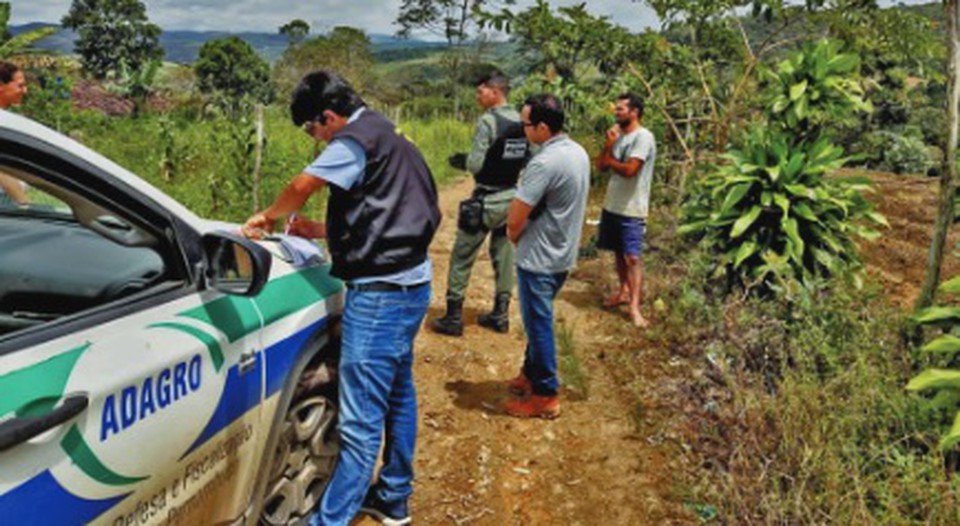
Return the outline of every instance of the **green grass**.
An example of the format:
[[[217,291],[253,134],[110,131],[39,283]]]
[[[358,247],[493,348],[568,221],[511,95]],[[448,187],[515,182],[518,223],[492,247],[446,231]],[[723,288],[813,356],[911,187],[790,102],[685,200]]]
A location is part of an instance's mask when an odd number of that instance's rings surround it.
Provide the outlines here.
[[[904,390],[908,378],[923,365],[912,360],[912,351],[899,336],[906,317],[887,303],[877,289],[858,290],[838,279],[797,304],[717,295],[707,267],[698,267],[697,257],[689,257],[691,269],[664,288],[669,311],[646,337],[697,372],[684,380],[683,399],[661,401],[674,412],[684,406],[682,413],[665,416],[682,432],[691,470],[681,488],[687,500],[712,506],[720,524],[960,524],[960,482],[956,474],[956,460],[936,449],[938,434],[953,416],[933,398],[917,396]],[[637,409],[658,396],[658,386],[648,382],[637,393]],[[621,382],[639,383],[634,378],[619,378]],[[653,275],[666,275],[666,271],[654,269]]]
[[[241,222],[254,211],[252,185],[253,151],[249,146],[253,131],[252,119],[229,120],[224,118],[198,120],[176,115],[145,115],[140,118],[108,117],[91,112],[71,114],[60,122],[61,130],[151,183],[202,216],[227,221]],[[291,124],[284,107],[268,107],[265,116],[266,143],[261,170],[260,207],[266,206],[296,174],[309,164],[322,145],[317,145],[299,129]],[[447,157],[458,151],[466,151],[470,145],[473,124],[443,119],[432,122],[417,120],[404,121],[399,128],[422,152],[439,184],[444,184],[461,174],[447,165]],[[325,208],[325,193],[309,201],[304,213],[309,216],[321,217]],[[164,162],[173,167],[169,181],[162,176]]]
[[[572,329],[562,321],[557,323],[556,338],[558,348],[557,350],[559,362],[559,375],[565,388],[572,394],[575,399],[584,400],[589,397],[589,376],[576,352],[576,347]]]

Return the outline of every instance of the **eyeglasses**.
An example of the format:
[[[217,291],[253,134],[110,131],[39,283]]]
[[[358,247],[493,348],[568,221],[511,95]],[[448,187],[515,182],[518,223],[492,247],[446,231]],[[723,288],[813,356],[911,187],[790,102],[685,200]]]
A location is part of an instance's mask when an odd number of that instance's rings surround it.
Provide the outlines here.
[[[535,126],[535,124],[531,122],[525,122],[521,121],[522,127],[526,128],[527,127],[531,127]]]

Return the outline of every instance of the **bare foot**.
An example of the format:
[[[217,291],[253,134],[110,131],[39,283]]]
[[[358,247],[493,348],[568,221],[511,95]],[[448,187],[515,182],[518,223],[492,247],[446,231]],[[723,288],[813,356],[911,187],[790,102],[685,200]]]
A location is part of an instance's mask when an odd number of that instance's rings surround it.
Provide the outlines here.
[[[630,299],[621,293],[617,293],[613,295],[608,297],[603,300],[603,307],[608,309],[616,307],[620,305],[627,304]]]
[[[650,326],[650,322],[643,317],[638,310],[631,310],[631,318],[634,325],[639,328],[645,329]]]

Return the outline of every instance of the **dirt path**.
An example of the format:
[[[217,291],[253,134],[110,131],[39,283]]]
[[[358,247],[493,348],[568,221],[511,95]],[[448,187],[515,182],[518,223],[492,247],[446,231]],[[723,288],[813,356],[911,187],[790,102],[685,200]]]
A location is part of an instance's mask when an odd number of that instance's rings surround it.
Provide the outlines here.
[[[602,325],[627,326],[624,314],[601,311],[596,305],[602,287],[596,278],[601,261],[589,260],[569,278],[557,301],[558,322],[568,329],[585,376],[586,395],[564,391],[561,417],[554,421],[513,419],[500,414],[499,406],[508,395],[503,382],[516,374],[521,363],[524,338],[515,297],[511,309],[511,333],[500,335],[476,325],[476,316],[491,307],[493,295],[493,272],[484,248],[473,272],[465,304],[465,336],[458,338],[439,335],[424,326],[417,339],[415,370],[419,398],[420,430],[415,468],[416,479],[412,510],[416,523],[430,525],[633,525],[678,523],[683,513],[662,496],[674,487],[664,451],[638,432],[628,386],[617,386],[608,370],[609,354],[631,342],[632,329],[610,331]],[[468,196],[473,183],[465,178],[444,188],[440,194],[444,221],[430,252],[434,263],[433,297],[427,323],[444,313],[447,268],[454,237],[457,203]],[[359,525],[375,524],[365,518]]]
[[[460,338],[441,336],[424,327],[417,338],[415,371],[420,405],[420,430],[412,511],[416,523],[423,525],[627,525],[696,524],[695,503],[684,504],[683,480],[699,468],[689,463],[686,429],[697,412],[690,390],[699,388],[697,368],[686,367],[671,350],[648,342],[628,324],[624,312],[606,312],[597,307],[600,296],[613,279],[611,261],[605,256],[581,261],[556,302],[558,325],[569,334],[584,377],[576,391],[563,391],[561,417],[555,421],[515,419],[501,415],[498,407],[508,395],[503,382],[515,375],[521,363],[524,338],[515,297],[511,309],[511,333],[503,335],[476,326],[476,316],[491,307],[493,292],[492,268],[484,247],[473,273],[465,305],[466,334]],[[910,308],[920,287],[936,208],[936,179],[870,172],[878,190],[871,198],[891,224],[878,241],[861,243],[861,255],[870,273],[892,301]],[[435,272],[432,303],[427,323],[443,314],[446,272],[454,236],[457,203],[468,195],[473,184],[466,178],[445,187],[440,194],[444,221],[431,250]],[[960,233],[955,229],[949,238],[944,277],[960,274],[960,258],[950,255],[957,250]],[[663,285],[655,275],[647,291],[646,309]],[[376,523],[366,518],[357,522],[361,526],[371,526]],[[621,385],[616,378],[629,378],[632,385]],[[599,217],[595,203],[587,216]],[[596,228],[588,226],[586,237]]]

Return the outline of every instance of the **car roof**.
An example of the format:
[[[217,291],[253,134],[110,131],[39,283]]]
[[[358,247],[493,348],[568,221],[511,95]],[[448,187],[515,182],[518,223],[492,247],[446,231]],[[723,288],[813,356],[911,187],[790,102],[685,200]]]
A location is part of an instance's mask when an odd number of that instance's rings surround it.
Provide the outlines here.
[[[180,203],[131,172],[93,150],[66,136],[35,121],[8,111],[0,109],[0,130],[9,130],[45,143],[55,148],[66,152],[98,167],[110,177],[114,178],[133,188],[200,232],[209,231],[208,222],[200,218]]]

